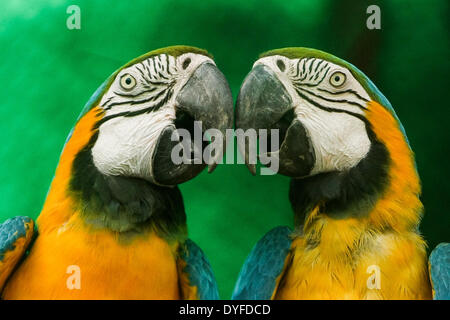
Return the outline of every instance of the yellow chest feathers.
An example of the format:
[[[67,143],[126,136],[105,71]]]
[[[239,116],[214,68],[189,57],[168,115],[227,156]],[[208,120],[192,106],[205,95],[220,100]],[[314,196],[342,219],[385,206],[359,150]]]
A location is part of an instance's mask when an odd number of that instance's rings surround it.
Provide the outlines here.
[[[363,243],[359,243],[358,249],[342,248],[337,241],[333,251],[332,246],[319,243],[311,246],[304,238],[300,237],[294,240],[292,253],[290,259],[290,264],[281,279],[275,298],[281,299],[431,299],[431,292],[426,263],[425,248],[424,242],[417,233],[408,233],[402,235],[386,234],[369,236]]]
[[[67,225],[58,229],[39,236],[34,244],[30,254],[8,282],[3,293],[3,298],[11,299],[179,299],[179,292],[175,253],[176,245],[171,246],[152,233],[147,235],[141,239],[137,237],[128,243],[123,243],[116,238],[113,233],[104,231],[89,232],[79,225]]]

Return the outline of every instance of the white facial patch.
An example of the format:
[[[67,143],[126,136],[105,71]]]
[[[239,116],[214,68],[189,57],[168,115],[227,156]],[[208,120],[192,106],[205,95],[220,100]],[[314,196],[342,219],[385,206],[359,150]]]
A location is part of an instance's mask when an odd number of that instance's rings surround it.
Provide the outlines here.
[[[308,103],[302,102],[296,104],[295,112],[298,118],[304,126],[308,133],[315,151],[316,161],[311,173],[312,174],[337,170],[342,171],[356,166],[359,162],[368,153],[371,144],[367,134],[364,122],[345,113],[332,113],[315,108]]]
[[[316,161],[311,174],[338,170],[342,171],[356,166],[368,153],[371,143],[367,134],[365,123],[359,117],[363,118],[367,107],[367,103],[370,99],[369,95],[349,71],[345,68],[322,59],[313,58],[289,59],[283,56],[270,56],[258,60],[255,65],[262,64],[271,68],[291,96],[297,118],[304,126],[311,140],[315,153]]]
[[[116,175],[136,177],[144,177],[151,180],[152,174],[151,160],[159,136],[164,128],[172,123],[175,118],[175,111],[173,108],[165,107],[154,113],[147,113],[133,117],[119,117],[108,121],[100,126],[98,139],[92,149],[94,163],[101,172],[107,175]]]
[[[173,124],[175,117],[175,98],[197,67],[206,62],[214,64],[213,59],[199,54],[187,53],[176,57],[164,54],[151,57],[122,70],[118,73],[110,87],[100,100],[100,105],[105,111],[99,130],[98,137],[92,149],[92,153],[94,164],[103,174],[139,177],[153,181],[152,172],[152,157],[159,137],[165,127]]]

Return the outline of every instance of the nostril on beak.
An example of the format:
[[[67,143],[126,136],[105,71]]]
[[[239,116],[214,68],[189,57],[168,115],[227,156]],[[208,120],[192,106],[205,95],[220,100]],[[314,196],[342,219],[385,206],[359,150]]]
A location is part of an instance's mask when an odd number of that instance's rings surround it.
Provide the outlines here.
[[[277,65],[277,66],[281,72],[284,72],[286,68],[285,63],[280,59],[278,59],[276,63]]]

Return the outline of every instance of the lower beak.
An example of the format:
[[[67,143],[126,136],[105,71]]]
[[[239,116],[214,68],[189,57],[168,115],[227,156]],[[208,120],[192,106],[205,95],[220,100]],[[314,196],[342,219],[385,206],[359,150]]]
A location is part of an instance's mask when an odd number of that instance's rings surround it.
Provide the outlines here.
[[[196,154],[196,150],[202,153],[208,142],[198,145],[194,143],[194,121],[201,121],[202,134],[209,129],[218,129],[222,135],[222,149],[218,152],[208,161],[209,167],[209,173],[213,171],[217,164],[221,160],[226,148],[226,129],[233,127],[233,101],[229,86],[224,76],[214,64],[204,63],[198,67],[176,97],[176,119],[174,124],[165,128],[160,136],[152,159],[153,175],[155,182],[164,185],[175,185],[190,180],[201,172],[207,164],[202,158],[199,164],[189,163],[175,164],[171,158],[171,153],[174,147],[182,142],[178,138],[173,142],[171,138],[175,130],[180,128],[187,129],[191,134],[190,150],[185,150],[186,154]]]
[[[245,79],[240,90],[236,105],[236,128],[240,128],[245,131],[252,128],[258,131],[262,129],[270,130],[274,129],[278,129],[281,145],[279,149],[271,150],[269,145],[267,154],[261,154],[260,157],[271,157],[275,160],[279,161],[279,173],[293,177],[301,177],[310,173],[313,167],[315,159],[311,141],[306,130],[302,124],[296,117],[294,110],[294,106],[290,95],[275,73],[268,67],[264,65],[256,65]],[[239,144],[239,148],[243,156],[250,171],[254,174],[256,173],[255,164],[248,163],[250,146]],[[270,136],[270,131],[266,132]]]

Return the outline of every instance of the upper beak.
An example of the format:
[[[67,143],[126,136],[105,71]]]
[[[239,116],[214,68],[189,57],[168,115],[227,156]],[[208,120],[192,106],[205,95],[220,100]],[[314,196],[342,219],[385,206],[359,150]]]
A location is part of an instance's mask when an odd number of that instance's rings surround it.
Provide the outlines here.
[[[268,66],[262,65],[257,65],[250,72],[244,80],[240,90],[236,104],[236,127],[245,130],[252,128],[258,131],[261,129],[271,130],[272,129],[278,129],[281,146],[278,150],[271,150],[269,145],[267,154],[260,154],[260,157],[271,157],[279,162],[279,173],[293,177],[301,177],[307,175],[312,169],[314,164],[315,158],[311,142],[305,129],[301,122],[295,117],[294,106],[290,95],[275,73]],[[239,148],[243,156],[250,171],[254,174],[256,173],[255,164],[249,163],[249,146],[239,144]],[[270,136],[270,130],[266,133]],[[238,143],[242,141],[238,139]]]
[[[199,164],[187,163],[176,164],[170,159],[171,152],[176,145],[180,143],[179,140],[171,141],[171,137],[174,131],[178,128],[183,128],[189,130],[191,134],[191,150],[184,150],[189,154],[194,153],[194,149],[200,149],[203,154],[203,149],[209,142],[205,142],[199,146],[194,143],[194,121],[201,121],[202,125],[202,137],[205,130],[212,129],[218,129],[222,134],[222,151],[214,155],[214,157],[209,163],[209,172],[213,171],[219,161],[221,160],[226,148],[226,129],[232,128],[233,122],[233,102],[230,88],[224,76],[218,68],[213,63],[204,63],[197,68],[176,97],[176,119],[174,124],[166,127],[160,135],[153,157],[153,177],[156,182],[163,185],[173,185],[181,183],[191,179],[200,173],[207,164],[203,161]]]

